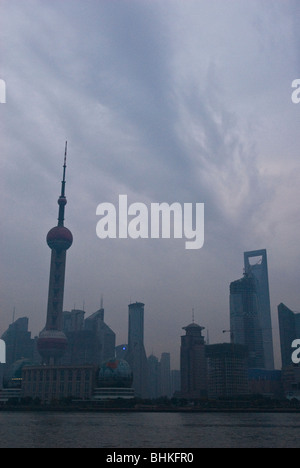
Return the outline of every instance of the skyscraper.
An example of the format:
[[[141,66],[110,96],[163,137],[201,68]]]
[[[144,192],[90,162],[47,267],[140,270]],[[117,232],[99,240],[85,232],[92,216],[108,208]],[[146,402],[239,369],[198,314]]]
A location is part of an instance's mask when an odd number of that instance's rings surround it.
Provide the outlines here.
[[[160,392],[161,396],[167,396],[169,399],[171,396],[171,376],[170,353],[165,352],[161,354],[160,367]]]
[[[104,318],[104,309],[103,307],[97,311],[90,316],[85,319],[85,331],[92,331],[95,338],[95,351],[94,358],[92,362],[96,364],[101,364],[106,360],[114,358],[115,354],[115,346],[116,336],[112,329],[105,323]]]
[[[267,252],[264,248],[260,250],[244,252],[244,259],[245,273],[254,278],[255,278],[256,284],[259,307],[259,313],[260,325],[262,330],[264,354],[265,368],[269,370],[274,370],[274,361],[273,340],[272,331],[271,312],[269,288]],[[255,259],[255,263],[250,263],[250,258]]]
[[[67,337],[68,343],[67,350],[61,360],[61,365],[82,365],[89,364],[100,365],[105,361],[115,356],[115,334],[111,329],[104,321],[104,309],[102,308],[97,311],[88,317],[84,318],[85,314],[84,310],[75,309],[63,312],[63,331]]]
[[[1,337],[6,343],[6,363],[7,367],[11,367],[15,361],[26,358],[33,361],[34,353],[34,339],[31,339],[31,334],[28,330],[28,325],[29,319],[26,317],[21,317],[8,326],[10,327],[5,331]]]
[[[125,358],[132,370],[133,374],[133,387],[138,397],[145,398],[148,394],[148,364],[144,344],[144,304],[139,302],[128,305],[129,318],[128,329],[128,349]]]
[[[248,394],[247,358],[247,350],[246,346],[230,343],[210,345],[206,346],[206,354],[208,362],[208,394],[209,398],[234,397]]]
[[[282,368],[285,368],[293,364],[291,358],[293,349],[291,348],[292,342],[296,339],[300,339],[300,313],[296,313],[289,309],[288,307],[281,303],[278,307],[278,314],[279,324],[280,338],[281,352],[282,364]]]
[[[47,243],[51,250],[51,257],[47,314],[46,325],[39,336],[37,344],[39,352],[42,357],[44,363],[53,365],[58,363],[59,359],[65,352],[67,345],[67,339],[62,330],[63,299],[64,293],[65,270],[66,262],[66,251],[71,247],[73,240],[72,233],[64,225],[64,217],[65,207],[67,200],[65,195],[67,142],[66,142],[63,170],[63,179],[61,185],[61,193],[58,202],[59,207],[58,220],[58,224],[49,231],[47,237]]]
[[[204,328],[195,323],[191,323],[191,324],[183,328],[187,334],[181,337],[181,352],[180,356],[181,376],[181,396],[184,398],[188,398],[195,399],[207,396],[207,367],[206,362],[204,337],[202,335],[202,331]]]
[[[274,370],[273,342],[272,335],[271,314],[269,290],[267,258],[266,250],[263,249],[244,253],[244,278],[230,283],[230,318],[232,341],[237,344],[242,344],[248,346],[248,366],[252,368],[262,368],[270,370]],[[251,257],[254,261],[250,262]]]
[[[160,380],[160,364],[158,358],[152,354],[148,358],[148,397],[152,399],[155,399],[162,395],[160,395],[160,393],[159,389],[160,385],[159,386]]]
[[[232,342],[238,344],[245,345],[248,351],[247,364],[249,368],[264,368],[265,366],[262,331],[259,319],[259,306],[255,280],[246,274],[242,279],[235,281],[230,284],[230,318]]]

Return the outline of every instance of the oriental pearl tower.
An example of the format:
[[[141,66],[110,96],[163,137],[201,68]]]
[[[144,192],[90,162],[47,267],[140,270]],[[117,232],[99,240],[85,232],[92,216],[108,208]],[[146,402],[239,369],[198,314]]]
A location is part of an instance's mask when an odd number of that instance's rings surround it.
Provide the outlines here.
[[[64,226],[64,213],[67,202],[65,195],[67,142],[66,141],[63,170],[63,178],[61,186],[61,194],[58,200],[59,209],[58,218],[58,224],[49,231],[47,237],[47,243],[51,250],[51,259],[48,300],[46,327],[40,333],[37,344],[38,350],[43,360],[43,363],[49,365],[57,365],[67,347],[67,339],[62,329],[62,317],[66,259],[66,251],[71,247],[73,240],[72,232]]]

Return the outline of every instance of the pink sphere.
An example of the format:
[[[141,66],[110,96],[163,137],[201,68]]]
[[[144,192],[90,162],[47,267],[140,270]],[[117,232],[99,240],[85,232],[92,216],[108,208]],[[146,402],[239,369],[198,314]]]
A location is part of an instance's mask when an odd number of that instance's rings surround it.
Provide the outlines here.
[[[70,230],[63,226],[56,226],[49,231],[47,237],[47,243],[50,248],[56,250],[66,250],[70,248],[73,242],[73,238],[72,234]]]

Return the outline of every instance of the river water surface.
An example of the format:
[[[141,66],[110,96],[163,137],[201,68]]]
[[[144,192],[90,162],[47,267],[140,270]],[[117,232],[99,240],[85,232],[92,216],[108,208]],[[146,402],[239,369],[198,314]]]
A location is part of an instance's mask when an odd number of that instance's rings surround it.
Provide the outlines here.
[[[265,413],[253,414],[209,413],[194,413],[190,414],[182,413],[88,413],[38,412],[0,412],[0,448],[142,448],[175,448],[179,449],[190,448],[257,448],[261,447],[272,448],[300,448],[300,414],[281,414]]]

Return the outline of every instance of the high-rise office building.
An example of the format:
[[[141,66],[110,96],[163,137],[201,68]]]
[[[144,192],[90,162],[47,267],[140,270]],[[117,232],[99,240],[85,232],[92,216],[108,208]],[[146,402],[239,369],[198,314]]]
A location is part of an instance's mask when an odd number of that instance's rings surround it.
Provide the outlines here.
[[[84,365],[89,364],[100,365],[105,361],[115,356],[115,334],[109,326],[104,321],[104,309],[102,308],[97,311],[85,319],[85,311],[74,309],[70,312],[65,310],[63,313],[63,329],[68,341],[68,345],[65,353],[61,360],[61,364],[66,365]]]
[[[31,338],[31,332],[28,331],[28,323],[29,321],[27,317],[21,317],[14,321],[4,333],[1,338],[5,342],[6,352],[6,364],[0,364],[2,379],[0,375],[0,386],[3,377],[6,385],[11,379],[14,372],[14,368],[18,362],[25,361],[25,359],[30,362],[35,362],[36,346],[36,341]]]
[[[172,395],[171,374],[170,365],[170,353],[165,352],[161,354],[160,362],[156,356],[152,355],[148,357],[148,382],[149,398],[154,398],[165,397],[170,398]],[[178,391],[180,388],[180,383],[179,385]]]
[[[58,220],[58,224],[48,232],[47,239],[47,243],[51,250],[51,258],[47,313],[46,326],[40,333],[37,344],[39,352],[45,364],[57,364],[67,348],[67,339],[62,330],[64,285],[65,280],[66,252],[71,246],[73,241],[72,233],[64,225],[64,214],[67,201],[65,194],[65,185],[67,144],[66,142],[63,170],[63,179],[61,185],[61,193],[58,202],[59,207]]]
[[[208,364],[208,394],[209,398],[217,398],[224,397],[228,398],[248,394],[247,358],[247,349],[245,346],[231,343],[226,343],[222,344],[206,345],[206,353]]]
[[[105,323],[104,318],[104,311],[103,307],[97,311],[90,316],[86,318],[84,323],[85,331],[92,331],[95,341],[95,354],[94,358],[93,363],[101,364],[106,361],[115,357],[115,346],[116,336],[112,329]]]
[[[292,343],[295,339],[300,339],[300,313],[295,313],[282,303],[278,307],[278,318],[279,322],[280,342],[281,347],[282,369],[292,365],[293,365],[291,358],[293,351],[291,347]]]
[[[259,319],[259,307],[255,281],[254,278],[245,275],[242,279],[235,281],[230,284],[230,312],[231,334],[232,342],[237,344],[246,345],[248,352],[247,363],[249,368],[264,368],[265,366],[262,332]]]
[[[181,379],[180,370],[174,369],[172,370],[171,371],[171,392],[172,396],[174,395],[178,396],[179,392],[180,394],[181,383]]]
[[[158,358],[152,354],[148,358],[148,394],[149,398],[153,399],[157,399],[160,395],[160,390],[159,392],[160,384],[160,364]]]
[[[191,324],[183,328],[187,334],[181,337],[180,368],[181,366],[181,397],[189,399],[198,399],[207,396],[207,369],[205,351],[205,343],[204,338],[202,335],[202,331],[204,328],[195,323],[191,323]]]
[[[274,364],[273,337],[272,332],[271,309],[270,301],[269,284],[268,273],[267,252],[264,248],[260,250],[244,252],[244,261],[245,273],[254,278],[255,278],[256,284],[259,308],[259,316],[263,339],[265,368],[269,370],[274,370]],[[254,262],[250,263],[250,259],[254,259]]]
[[[128,325],[128,348],[125,359],[129,364],[133,373],[133,387],[138,397],[145,398],[148,396],[148,364],[144,344],[144,304],[140,302],[129,304],[128,309],[129,318]]]
[[[31,337],[31,332],[28,331],[28,323],[29,321],[27,317],[21,317],[14,321],[9,327],[3,334],[1,338],[5,341],[6,347],[6,366],[9,367],[15,362],[23,358],[26,358],[33,361],[34,353],[34,341]]]
[[[267,258],[267,253],[264,249],[244,253],[244,278],[230,283],[230,324],[232,340],[234,343],[248,346],[248,366],[251,368],[261,368],[270,370],[274,369],[273,341],[272,336],[271,314],[269,288]]]
[[[160,367],[160,392],[161,396],[165,396],[169,398],[171,397],[171,374],[170,353],[165,352],[161,354]]]

